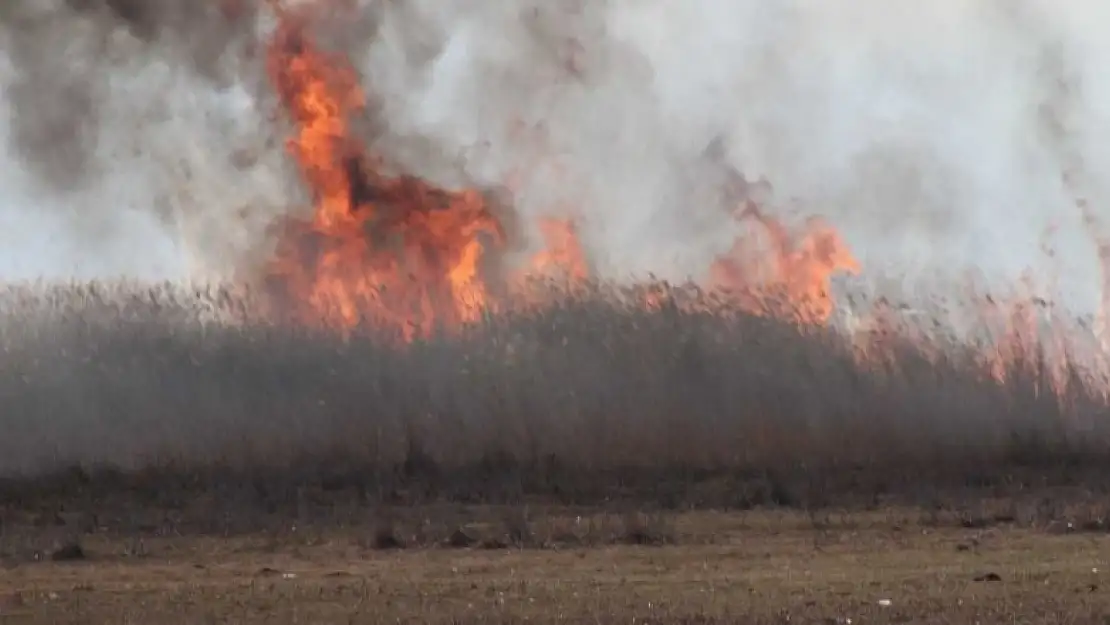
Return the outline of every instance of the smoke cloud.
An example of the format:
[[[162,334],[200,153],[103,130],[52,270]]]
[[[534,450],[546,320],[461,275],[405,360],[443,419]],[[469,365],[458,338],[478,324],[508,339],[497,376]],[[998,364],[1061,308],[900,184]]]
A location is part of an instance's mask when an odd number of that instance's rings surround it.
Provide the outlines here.
[[[0,33],[2,106],[9,123],[3,127],[4,164],[0,173],[0,230],[3,241],[0,268],[5,278],[137,276],[148,278],[181,278],[188,274],[220,272],[259,243],[245,238],[253,221],[265,221],[286,209],[292,185],[284,184],[279,151],[265,148],[274,141],[260,106],[261,75],[252,69],[258,22],[250,7],[170,0],[23,0],[6,4]]]
[[[351,15],[333,7],[320,24],[324,43],[351,55],[374,102],[372,147],[405,169],[446,185],[510,186],[523,217],[574,214],[603,275],[698,276],[737,234],[724,190],[731,171],[769,184],[761,188],[770,213],[792,220],[818,214],[842,231],[872,280],[892,282],[904,292],[959,279],[972,269],[991,285],[1007,285],[1028,268],[1041,284],[1055,284],[1073,308],[1093,307],[1101,282],[1092,223],[1107,222],[1110,113],[1110,42],[1101,34],[1110,6],[1095,2],[945,0],[925,5],[856,0],[827,5],[799,0],[687,0],[681,3],[623,0],[489,0],[482,2],[361,2]],[[306,209],[305,199],[284,159],[257,51],[269,25],[265,11],[239,3],[54,1],[5,7],[3,104],[9,117],[0,204],[4,242],[0,270],[17,275],[226,273],[267,249],[266,225],[280,215]]]

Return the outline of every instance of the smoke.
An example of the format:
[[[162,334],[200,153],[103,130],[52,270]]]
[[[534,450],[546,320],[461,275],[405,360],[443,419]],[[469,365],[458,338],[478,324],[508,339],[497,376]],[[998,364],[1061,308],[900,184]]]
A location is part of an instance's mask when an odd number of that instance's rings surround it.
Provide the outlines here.
[[[870,275],[905,276],[903,287],[960,279],[972,268],[993,287],[1015,281],[1027,268],[1041,284],[1054,283],[1074,306],[1091,306],[1099,287],[1094,241],[1076,203],[1082,198],[1095,213],[1105,214],[1108,198],[1098,175],[1110,165],[1102,137],[1110,118],[1110,83],[1101,69],[1110,58],[1110,47],[1095,26],[1110,10],[1094,3],[946,1],[919,7],[873,0],[836,3],[693,0],[685,2],[504,2],[463,3],[447,11],[438,3],[420,0],[384,10],[383,35],[367,54],[363,68],[385,103],[385,115],[396,135],[433,138],[440,154],[460,156],[468,177],[490,181],[505,180],[522,164],[528,169],[518,200],[524,212],[558,211],[570,205],[583,213],[592,250],[605,252],[609,271],[695,275],[734,235],[720,208],[720,166],[705,157],[707,147],[718,146],[728,164],[749,178],[771,183],[771,206],[781,215],[821,214],[844,232]],[[411,31],[436,40],[434,55],[410,53]],[[436,171],[414,158],[412,166]]]
[[[353,16],[336,7],[321,25],[325,43],[351,54],[375,103],[373,148],[408,170],[446,185],[509,186],[524,217],[574,214],[603,275],[700,276],[712,257],[728,247],[736,233],[725,188],[732,171],[770,184],[763,189],[770,212],[791,220],[819,214],[844,233],[871,278],[908,292],[961,279],[971,269],[991,286],[1008,285],[1028,269],[1040,284],[1053,284],[1073,308],[1093,308],[1101,281],[1092,223],[1107,222],[1110,112],[1110,44],[1100,31],[1110,7],[1094,2],[944,0],[926,5],[861,0],[824,4],[798,0],[687,0],[681,3],[633,0],[487,0],[479,2],[363,1]],[[241,11],[231,18],[216,3],[103,1],[37,4],[33,28],[6,19],[4,93],[11,118],[1,213],[22,242],[5,248],[2,267],[44,273],[99,254],[96,271],[142,271],[149,256],[165,256],[170,274],[193,270],[181,260],[189,251],[207,271],[221,272],[266,248],[265,225],[279,214],[305,207],[284,161],[253,52],[267,28],[265,12]],[[36,238],[57,230],[66,234],[47,242]]]
[[[26,0],[6,4],[0,34],[0,85],[4,95],[2,108],[10,122],[3,129],[4,158],[0,218],[3,241],[0,270],[5,278],[134,276],[177,279],[191,273],[218,271],[248,253],[257,242],[244,236],[286,208],[291,185],[284,185],[279,150],[265,149],[274,139],[263,122],[267,113],[260,108],[261,75],[253,69],[258,23],[249,7],[173,0]]]

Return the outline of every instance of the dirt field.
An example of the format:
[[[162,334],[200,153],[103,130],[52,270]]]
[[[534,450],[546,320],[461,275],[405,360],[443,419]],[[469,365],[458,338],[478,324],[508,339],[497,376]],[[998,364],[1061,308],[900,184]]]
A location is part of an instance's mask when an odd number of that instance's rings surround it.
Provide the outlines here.
[[[1110,616],[1110,535],[1098,514],[1098,501],[1078,502],[1046,512],[1044,500],[1031,496],[932,507],[889,506],[869,511],[764,509],[728,512],[602,511],[596,507],[430,505],[359,511],[349,508],[331,520],[298,521],[295,515],[255,516],[256,529],[218,533],[179,531],[169,523],[123,528],[124,517],[61,510],[47,515],[7,510],[2,543],[4,571],[0,578],[0,619],[5,625],[59,623],[166,623],[587,622],[888,623],[1100,623]],[[129,510],[130,519],[152,518],[149,511]]]

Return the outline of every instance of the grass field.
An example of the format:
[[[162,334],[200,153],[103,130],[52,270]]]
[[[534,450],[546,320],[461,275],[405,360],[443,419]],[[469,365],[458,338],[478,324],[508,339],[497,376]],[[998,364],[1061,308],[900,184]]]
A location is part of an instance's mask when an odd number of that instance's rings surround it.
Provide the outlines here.
[[[1092,379],[1073,366],[1064,395],[1045,392],[1050,363],[1028,350],[1008,361],[1005,384],[986,374],[974,349],[943,338],[876,337],[880,354],[862,362],[854,345],[832,331],[803,329],[764,318],[668,304],[645,309],[636,294],[599,287],[542,310],[498,316],[464,333],[397,348],[368,332],[339,336],[252,319],[250,299],[228,290],[97,284],[11,287],[0,295],[2,432],[0,443],[0,620],[6,623],[634,622],[1103,622],[1110,612],[1102,579],[1110,530],[1110,460],[1104,404]]]

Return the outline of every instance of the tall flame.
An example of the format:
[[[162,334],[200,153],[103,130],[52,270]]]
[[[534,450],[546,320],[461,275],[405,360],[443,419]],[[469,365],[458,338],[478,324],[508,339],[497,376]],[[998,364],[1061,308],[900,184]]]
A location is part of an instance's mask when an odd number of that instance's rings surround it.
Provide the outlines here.
[[[484,195],[474,190],[441,190],[414,176],[387,176],[383,163],[357,141],[351,127],[367,105],[355,71],[345,59],[322,51],[308,33],[311,4],[289,12],[272,1],[279,23],[267,49],[267,71],[295,131],[286,146],[313,198],[312,219],[286,221],[268,276],[298,322],[348,330],[358,326],[396,331],[405,342],[429,335],[437,329],[456,330],[488,313],[516,305],[547,306],[550,294],[538,296],[522,287],[527,281],[490,284],[491,277],[556,277],[572,288],[591,280],[590,258],[579,236],[576,220],[544,218],[537,225],[545,246],[521,273],[484,271],[489,264],[503,262],[507,249],[506,232]],[[666,286],[656,283],[628,290],[648,310],[663,305],[715,306],[723,299],[730,310],[770,316],[806,326],[827,325],[834,310],[831,278],[838,273],[858,274],[861,266],[837,231],[823,220],[811,219],[795,230],[764,212],[750,196],[755,187],[736,175],[725,190],[740,205],[734,216],[749,229],[709,266],[707,276],[715,297],[678,302]],[[980,364],[984,373],[1003,385],[1028,372],[1045,384],[1044,390],[1062,397],[1075,374],[1066,365],[1081,346],[1060,336],[1043,337],[1044,314],[1026,304],[1035,298],[1023,296],[979,311],[993,335],[992,347],[982,350]],[[927,359],[943,357],[929,350],[928,337],[899,321],[900,313],[883,303],[855,324],[859,359],[878,365],[890,362],[902,340],[918,343]],[[1109,341],[1105,314],[1110,305],[1110,245],[1096,238],[1104,279],[1103,305],[1099,322],[1100,338]],[[1096,357],[1094,374],[1110,380],[1110,361]],[[1086,226],[1097,227],[1093,213],[1080,202]],[[1055,359],[1043,377],[1040,373],[1046,349]],[[720,160],[720,146],[710,146],[707,157]]]
[[[280,21],[267,49],[267,69],[281,102],[296,130],[286,146],[313,196],[314,212],[310,221],[288,220],[268,272],[298,321],[349,329],[361,325],[398,330],[406,342],[439,329],[456,329],[497,307],[483,272],[484,258],[504,251],[506,233],[482,194],[476,191],[445,191],[412,176],[387,177],[379,160],[368,155],[353,135],[351,124],[367,105],[355,71],[345,59],[322,51],[309,36],[308,7],[296,12],[274,7]],[[825,324],[833,308],[830,277],[838,271],[858,272],[858,264],[833,229],[815,220],[797,235],[750,204],[738,217],[761,226],[771,244],[754,258],[751,242],[743,238],[711,267],[712,285],[729,293],[738,308],[762,314],[769,313],[806,324]],[[573,221],[549,218],[538,223],[546,247],[532,259],[526,273],[565,279],[572,286],[590,279],[589,262]],[[516,297],[527,297],[517,288]]]
[[[833,312],[834,300],[831,290],[831,278],[837,273],[859,274],[860,265],[836,231],[817,218],[809,220],[803,233],[795,236],[779,221],[763,213],[753,203],[747,203],[737,216],[741,220],[754,222],[764,235],[766,245],[758,246],[748,237],[738,238],[729,252],[716,259],[711,268],[711,284],[725,293],[742,309],[755,314],[768,314],[806,324],[825,324]]]
[[[284,107],[298,129],[286,146],[315,198],[312,222],[288,222],[270,271],[299,318],[349,328],[367,322],[399,329],[405,340],[427,335],[438,327],[450,328],[477,319],[489,302],[480,269],[486,246],[496,247],[504,243],[504,232],[481,194],[471,190],[456,192],[440,190],[412,176],[387,177],[378,161],[368,156],[352,137],[351,120],[365,108],[365,98],[354,71],[345,59],[322,52],[307,35],[307,14],[279,11],[279,24],[267,50],[268,72]]]

